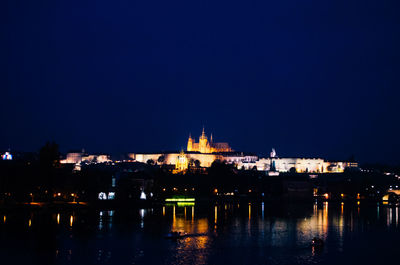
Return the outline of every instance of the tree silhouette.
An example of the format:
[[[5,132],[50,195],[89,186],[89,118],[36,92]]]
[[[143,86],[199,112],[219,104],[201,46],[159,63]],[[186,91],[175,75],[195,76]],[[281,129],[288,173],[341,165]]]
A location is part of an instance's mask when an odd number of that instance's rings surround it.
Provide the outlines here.
[[[54,142],[46,142],[46,144],[40,149],[39,154],[39,160],[41,167],[48,168],[50,168],[58,166],[60,161],[60,156],[58,144]]]
[[[60,156],[58,146],[55,142],[48,142],[39,150],[39,175],[37,178],[38,182],[37,182],[39,190],[43,193],[43,199],[47,200],[51,198],[52,191],[53,191],[57,176],[57,172],[56,169],[59,168]]]
[[[193,167],[194,163],[194,159],[192,158],[191,158],[188,163],[190,168]]]

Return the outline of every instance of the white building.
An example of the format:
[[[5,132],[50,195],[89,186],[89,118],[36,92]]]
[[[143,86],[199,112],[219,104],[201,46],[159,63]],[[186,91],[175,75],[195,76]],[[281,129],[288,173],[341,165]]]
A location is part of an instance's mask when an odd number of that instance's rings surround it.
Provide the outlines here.
[[[102,163],[111,162],[110,156],[105,154],[97,154],[93,155],[85,154],[83,150],[82,152],[71,152],[67,154],[65,159],[61,160],[60,163],[65,164],[70,164],[81,165],[82,163],[87,164],[98,163]]]
[[[231,164],[250,163],[254,163],[259,159],[258,156],[251,154],[247,154],[242,152],[240,153],[230,153],[222,155],[222,161],[226,161],[226,163]]]
[[[289,172],[290,170],[294,170],[299,173],[320,173],[324,172],[324,160],[320,158],[271,158],[270,170],[281,172]]]
[[[155,153],[143,154],[131,153],[127,155],[132,159],[137,162],[146,163],[151,160],[156,164],[176,165],[178,158],[180,154],[179,152],[174,152],[170,153]],[[188,160],[199,161],[201,167],[210,167],[213,162],[217,159],[221,159],[221,155],[212,154],[194,153],[185,153]]]
[[[276,156],[276,151],[273,149],[269,158],[260,158],[256,155],[236,152],[217,154],[209,154],[194,152],[189,152],[185,154],[188,160],[199,160],[201,167],[210,167],[213,162],[218,159],[229,164],[235,164],[238,169],[250,170],[255,168],[259,171],[288,172],[293,171],[293,170],[298,173],[339,173],[350,167],[354,168],[358,167],[358,164],[354,162],[335,162],[326,161],[321,158],[281,158]],[[171,153],[164,153],[138,154],[132,153],[128,156],[133,160],[138,162],[147,163],[150,159],[156,164],[176,165],[180,152],[173,152]]]

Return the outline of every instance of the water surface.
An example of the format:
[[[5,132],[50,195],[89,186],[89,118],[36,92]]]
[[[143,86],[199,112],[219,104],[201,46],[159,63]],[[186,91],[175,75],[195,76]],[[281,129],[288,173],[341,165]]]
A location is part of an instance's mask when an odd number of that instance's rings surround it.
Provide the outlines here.
[[[147,209],[53,211],[43,209],[28,211],[0,211],[0,257],[4,264],[356,264],[380,264],[396,261],[400,247],[399,206],[394,205],[345,203],[326,203],[320,203],[271,205],[266,203],[254,203],[195,205],[180,206],[168,205]],[[182,239],[174,240],[165,239],[164,235],[170,231],[181,231],[192,235]],[[325,247],[319,251],[310,246],[311,239],[316,236],[325,240]]]

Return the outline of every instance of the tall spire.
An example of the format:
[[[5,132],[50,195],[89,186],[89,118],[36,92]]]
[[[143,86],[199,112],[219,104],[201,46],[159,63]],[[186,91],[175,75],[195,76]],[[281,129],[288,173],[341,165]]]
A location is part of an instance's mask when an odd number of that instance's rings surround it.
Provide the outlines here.
[[[206,138],[204,126],[203,124],[202,134],[201,137],[202,139]]]

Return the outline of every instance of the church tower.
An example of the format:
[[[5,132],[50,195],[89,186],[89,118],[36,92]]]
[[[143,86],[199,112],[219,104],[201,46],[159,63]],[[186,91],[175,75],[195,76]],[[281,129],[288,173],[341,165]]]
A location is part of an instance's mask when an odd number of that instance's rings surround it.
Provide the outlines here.
[[[193,139],[191,138],[191,134],[189,134],[189,136],[187,146],[187,150],[188,152],[193,151]]]
[[[209,151],[210,148],[209,148],[207,136],[205,135],[204,126],[203,128],[202,135],[200,136],[199,141],[199,152],[202,153],[209,153],[210,149]]]

